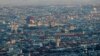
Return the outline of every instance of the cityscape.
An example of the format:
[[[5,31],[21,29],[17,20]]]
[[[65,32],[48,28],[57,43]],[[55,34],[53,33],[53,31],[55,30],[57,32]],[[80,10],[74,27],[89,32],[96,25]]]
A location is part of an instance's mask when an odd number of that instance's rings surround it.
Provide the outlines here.
[[[45,6],[0,6],[0,56],[100,56],[100,5],[81,5],[75,6],[57,5],[49,5]]]

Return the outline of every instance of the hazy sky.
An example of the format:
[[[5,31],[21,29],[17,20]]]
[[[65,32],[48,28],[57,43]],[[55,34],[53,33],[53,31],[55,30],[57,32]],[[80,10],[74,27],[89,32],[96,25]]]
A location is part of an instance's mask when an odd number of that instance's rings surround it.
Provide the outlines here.
[[[70,4],[99,4],[100,2],[100,0],[0,0],[0,5],[60,5],[67,4],[65,5]]]

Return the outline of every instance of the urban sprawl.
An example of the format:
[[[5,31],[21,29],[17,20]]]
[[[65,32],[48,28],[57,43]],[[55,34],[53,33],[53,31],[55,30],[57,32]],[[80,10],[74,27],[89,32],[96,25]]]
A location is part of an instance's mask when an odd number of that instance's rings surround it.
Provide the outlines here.
[[[81,5],[79,6],[10,6],[6,7],[4,6],[0,6],[0,56],[100,56],[100,6],[98,5]]]

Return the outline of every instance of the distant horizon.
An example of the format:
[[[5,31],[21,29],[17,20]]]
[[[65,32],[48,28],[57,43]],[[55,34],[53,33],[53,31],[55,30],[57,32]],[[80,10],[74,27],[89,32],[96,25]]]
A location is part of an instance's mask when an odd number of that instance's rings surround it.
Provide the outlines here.
[[[87,4],[92,5],[96,5],[100,4],[100,0],[0,0],[0,6],[29,6],[27,5],[34,6],[44,6],[48,5],[46,6],[51,5],[66,5],[70,6],[71,4],[71,6],[76,5],[89,5]]]
[[[0,7],[25,7],[30,6],[28,7],[33,7],[46,6],[62,6],[71,7],[75,7],[80,6],[78,7],[83,6],[89,6],[87,5],[94,6],[99,6],[100,4],[81,4],[83,5],[75,4],[76,5],[72,4],[68,5],[64,4],[60,5],[59,4],[57,5],[0,5]]]

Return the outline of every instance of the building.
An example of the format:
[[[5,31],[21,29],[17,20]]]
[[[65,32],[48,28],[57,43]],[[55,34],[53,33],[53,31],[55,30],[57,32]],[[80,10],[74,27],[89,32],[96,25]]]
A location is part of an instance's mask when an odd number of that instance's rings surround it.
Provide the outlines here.
[[[12,32],[16,32],[16,34],[19,26],[18,23],[14,22],[13,21],[10,25],[11,29]]]

